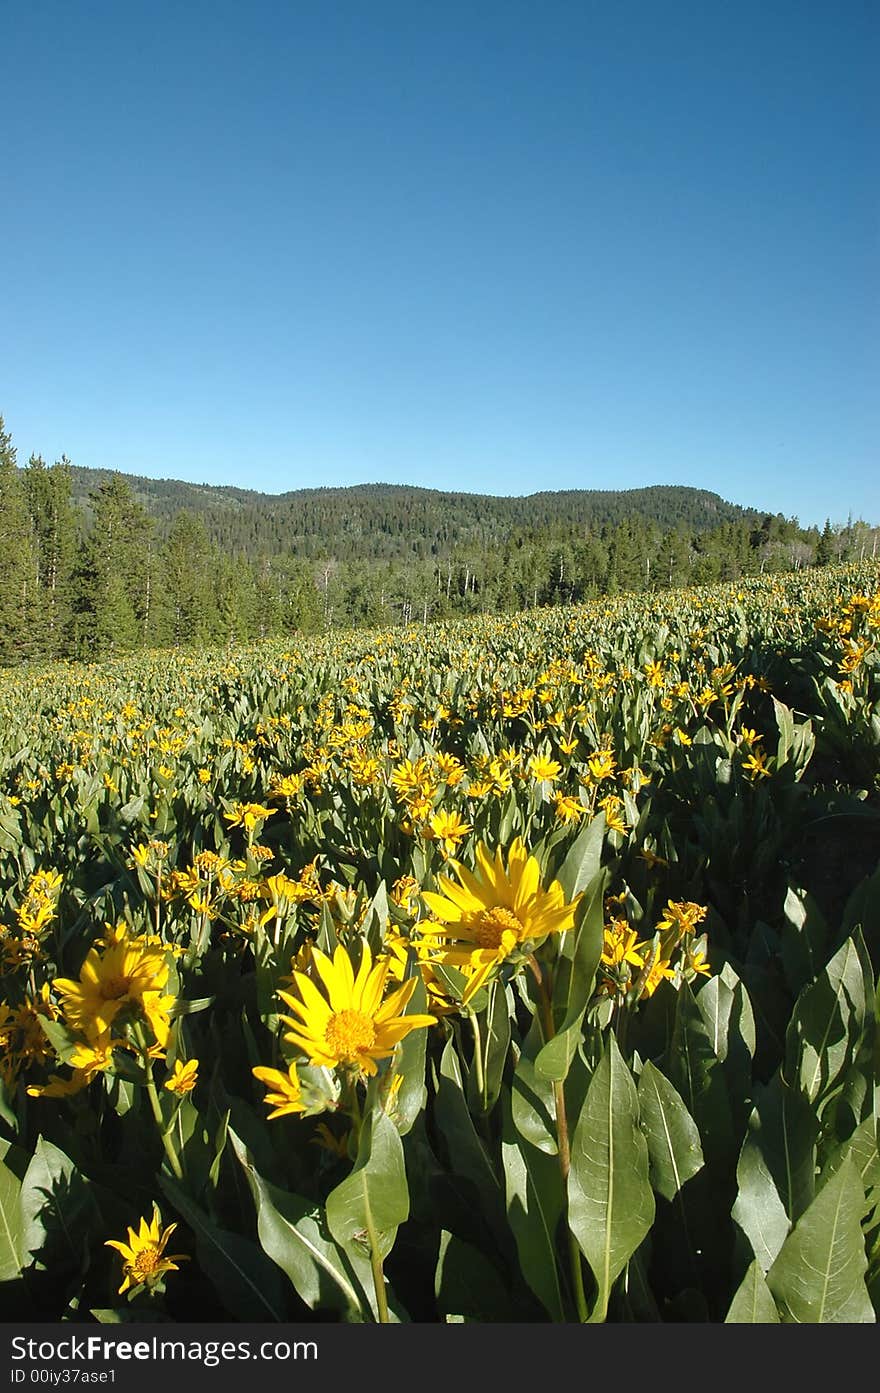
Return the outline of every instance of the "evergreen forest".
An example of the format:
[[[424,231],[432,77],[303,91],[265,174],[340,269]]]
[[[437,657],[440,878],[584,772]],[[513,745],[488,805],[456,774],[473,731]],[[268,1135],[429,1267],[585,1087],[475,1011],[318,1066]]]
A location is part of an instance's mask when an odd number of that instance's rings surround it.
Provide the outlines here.
[[[23,661],[96,658],[143,648],[231,643],[368,626],[397,626],[480,613],[501,613],[556,606],[628,591],[654,591],[877,556],[880,528],[859,520],[802,528],[797,519],[739,507],[706,490],[683,487],[545,492],[525,497],[491,497],[385,484],[303,489],[272,496],[250,490],[144,478],[75,466],[65,456],[51,465],[35,454],[20,468],[12,438],[0,416],[0,664],[10,666]]]

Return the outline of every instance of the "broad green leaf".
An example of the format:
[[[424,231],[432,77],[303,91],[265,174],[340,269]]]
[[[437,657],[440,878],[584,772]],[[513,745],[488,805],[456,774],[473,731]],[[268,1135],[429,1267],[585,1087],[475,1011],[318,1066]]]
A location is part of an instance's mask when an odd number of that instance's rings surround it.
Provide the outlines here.
[[[601,812],[586,823],[572,843],[555,878],[559,882],[568,903],[595,878],[599,871],[606,825],[605,813]]]
[[[237,1320],[275,1322],[286,1320],[284,1296],[277,1270],[258,1246],[244,1235],[221,1228],[190,1199],[180,1184],[163,1173],[159,1173],[158,1183],[175,1209],[195,1233],[199,1268],[214,1287],[230,1314]]]
[[[732,1170],[736,1150],[729,1094],[722,1064],[715,1051],[715,1028],[708,1026],[688,984],[684,982],[678,992],[672,1038],[663,1061],[663,1072],[676,1088],[700,1132],[706,1164],[721,1171]]]
[[[503,1114],[502,1151],[508,1221],[515,1240],[520,1269],[525,1280],[554,1321],[565,1321],[566,1313],[557,1264],[557,1234],[565,1200],[558,1158],[534,1147],[515,1129],[507,1096],[502,1098]]]
[[[637,1086],[639,1105],[639,1123],[647,1141],[651,1184],[654,1190],[668,1200],[672,1200],[684,1183],[700,1170],[704,1162],[698,1130],[676,1089],[651,1062],[647,1061],[642,1069]]]
[[[571,1147],[571,1166],[568,1182],[569,1223],[597,1281],[598,1293],[590,1320],[604,1321],[612,1284],[651,1227],[656,1207],[650,1183],[647,1143],[639,1127],[639,1107],[636,1087],[613,1034],[609,1034],[605,1051],[590,1081],[583,1109],[575,1127]]]
[[[425,1067],[428,1030],[420,1028],[409,1032],[399,1044],[394,1074],[402,1076],[402,1081],[395,1097],[392,1115],[400,1135],[404,1135],[410,1130],[426,1102]],[[423,980],[419,977],[404,1014],[423,1014],[427,1012],[427,993]]]
[[[863,969],[856,943],[851,937],[842,945],[814,984],[803,991],[797,1001],[791,1025],[787,1034],[787,1075],[792,1078],[796,1069],[806,1096],[814,1103],[824,1100],[854,1057],[864,1028],[866,1007]]]
[[[329,1234],[323,1210],[312,1201],[280,1189],[263,1178],[254,1165],[250,1151],[231,1129],[229,1135],[234,1152],[246,1175],[256,1207],[258,1235],[265,1254],[287,1275],[300,1298],[312,1310],[326,1308],[353,1313],[363,1318],[369,1312],[369,1305],[348,1260]]]
[[[435,1279],[435,1293],[438,1310],[445,1319],[452,1317],[475,1322],[496,1322],[512,1319],[510,1297],[498,1272],[478,1248],[462,1240],[447,1230],[442,1230]]]
[[[453,1042],[449,1039],[441,1057],[434,1112],[436,1122],[448,1154],[450,1170],[457,1180],[464,1180],[474,1187],[474,1201],[479,1207],[481,1216],[497,1233],[505,1230],[502,1186],[489,1157],[486,1147],[477,1132],[466,1102],[459,1060]]]
[[[873,1116],[864,1120],[850,1137],[833,1151],[826,1165],[826,1172],[828,1177],[836,1173],[845,1159],[850,1156],[855,1165],[866,1193],[865,1216],[869,1213],[880,1194],[880,1155],[877,1139],[877,1125]]]
[[[725,1319],[725,1323],[780,1323],[779,1313],[758,1261],[753,1261],[735,1294]]]
[[[538,1052],[534,1063],[537,1072],[553,1080],[561,1081],[565,1078],[581,1035],[583,1016],[592,991],[603,945],[604,892],[608,873],[601,869],[584,893],[584,897],[576,912],[574,928],[567,935],[569,941],[556,960],[552,1002],[552,1012],[556,1033]]]
[[[853,1161],[847,1157],[838,1171],[818,1193],[787,1239],[767,1276],[768,1285],[784,1321],[800,1323],[874,1323],[875,1315],[865,1282],[867,1262],[860,1222],[864,1201],[862,1184]]]
[[[790,1221],[796,1221],[812,1201],[815,1190],[816,1148],[818,1125],[817,1115],[798,1086],[790,1086],[784,1081],[781,1071],[777,1071],[768,1085],[756,1087],[754,1108],[749,1123],[749,1131],[743,1147],[743,1156],[754,1146],[760,1153],[763,1164],[773,1181],[784,1210]]]
[[[498,1097],[511,1039],[511,1017],[513,1009],[512,993],[509,987],[499,981],[494,981],[488,988],[486,1010],[479,1015],[478,1022],[481,1042],[484,1098],[480,1097],[477,1070],[472,1068],[468,1076],[467,1092],[469,1105],[475,1112],[490,1111]]]
[[[767,1272],[778,1255],[791,1229],[791,1224],[773,1177],[762,1154],[760,1137],[756,1138],[754,1130],[750,1130],[743,1145],[737,1169],[738,1194],[732,1209],[732,1216],[748,1239],[761,1272]],[[755,1110],[750,1124],[759,1127],[759,1119]]]
[[[50,1269],[64,1265],[79,1268],[82,1264],[89,1231],[101,1227],[101,1216],[91,1185],[67,1155],[47,1139],[40,1136],[21,1185],[22,1256],[25,1267],[35,1260],[38,1267]]]
[[[536,1072],[534,1060],[525,1048],[516,1065],[511,1084],[511,1104],[513,1124],[522,1137],[539,1150],[549,1155],[556,1155],[558,1150],[555,1117],[555,1095],[553,1082]],[[532,1031],[524,1044],[528,1048]]]
[[[326,1203],[327,1223],[333,1238],[348,1251],[370,1252],[372,1242],[376,1242],[381,1258],[386,1257],[393,1246],[399,1225],[405,1222],[409,1214],[409,1197],[401,1138],[394,1123],[378,1108],[366,1116],[362,1124],[359,1149],[353,1172],[329,1194]]]
[[[22,1184],[19,1174],[27,1166],[27,1155],[17,1146],[0,1138],[0,1282],[13,1281],[19,1276],[23,1263],[23,1229],[20,1199]]]
[[[827,960],[828,926],[822,913],[812,896],[806,891],[789,886],[784,903],[784,915],[786,922],[781,941],[781,955],[787,983],[795,996],[806,985],[815,981]]]

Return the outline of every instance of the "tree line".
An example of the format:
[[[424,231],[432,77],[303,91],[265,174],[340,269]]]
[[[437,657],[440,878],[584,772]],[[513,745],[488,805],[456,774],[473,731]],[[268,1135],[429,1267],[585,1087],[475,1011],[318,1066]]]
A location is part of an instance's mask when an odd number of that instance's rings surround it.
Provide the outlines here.
[[[606,501],[627,495],[601,494],[607,519],[586,521],[575,507],[567,518],[563,495],[544,494],[527,523],[515,520],[502,527],[484,505],[482,530],[468,532],[466,507],[456,503],[447,535],[426,531],[427,520],[442,529],[441,495],[421,490],[368,488],[368,506],[400,544],[382,549],[368,525],[353,535],[338,497],[349,490],[313,490],[335,496],[322,502],[325,532],[305,545],[280,533],[273,550],[242,504],[244,526],[234,540],[190,505],[153,517],[124,475],[102,471],[84,505],[75,488],[75,470],[66,456],[51,465],[35,454],[19,469],[15,448],[0,416],[0,664],[63,658],[90,659],[146,647],[223,644],[366,625],[403,625],[482,612],[501,612],[570,603],[609,594],[738,579],[764,570],[781,571],[877,555],[880,529],[858,522],[803,529],[796,520],[734,508],[712,527],[696,490],[655,490],[658,516],[643,511],[619,512]],[[408,532],[407,494],[428,494]]]

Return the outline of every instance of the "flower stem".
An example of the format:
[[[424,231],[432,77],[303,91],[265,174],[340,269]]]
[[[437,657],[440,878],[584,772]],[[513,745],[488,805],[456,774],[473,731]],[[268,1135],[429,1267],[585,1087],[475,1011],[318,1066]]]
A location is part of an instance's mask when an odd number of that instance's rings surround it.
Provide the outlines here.
[[[471,1012],[470,1017],[474,1038],[474,1065],[477,1087],[483,1111],[487,1111],[486,1082],[481,1037],[478,1016]]]
[[[567,1217],[568,1180],[570,1168],[570,1142],[563,1080],[556,1080],[553,1085],[555,1107],[558,1157]],[[570,1226],[566,1221],[569,1262],[574,1297],[579,1323],[588,1323],[589,1317],[584,1287],[580,1247]],[[551,992],[545,975],[532,954],[529,963],[538,985],[542,1031],[545,1043],[554,1037],[556,1032],[553,1017]]]
[[[170,1134],[170,1128],[166,1129],[155,1083],[152,1074],[152,1063],[147,1066],[146,1087],[151,1107],[161,1138],[164,1149],[173,1173],[177,1179],[182,1181],[184,1177],[182,1166]]]

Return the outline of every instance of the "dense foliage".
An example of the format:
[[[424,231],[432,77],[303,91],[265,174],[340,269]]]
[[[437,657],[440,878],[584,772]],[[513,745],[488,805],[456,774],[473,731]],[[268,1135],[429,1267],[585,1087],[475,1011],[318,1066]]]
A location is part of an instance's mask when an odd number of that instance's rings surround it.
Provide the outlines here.
[[[866,1322],[880,1307],[877,978],[880,961],[880,567],[869,564],[496,617],[196,651],[174,650],[0,673],[0,1077],[0,1259],[8,1319]]]
[[[381,485],[344,489],[312,489],[271,497],[244,490],[144,479],[74,467],[64,459],[49,467],[36,455],[17,469],[15,449],[0,425],[0,665],[36,658],[101,656],[157,646],[244,642],[287,634],[337,631],[355,625],[398,625],[461,616],[544,608],[632,590],[648,591],[873,556],[880,540],[880,530],[862,523],[802,529],[795,520],[743,510],[704,490],[669,487],[614,492],[584,491],[535,494],[527,498],[491,498]]]

